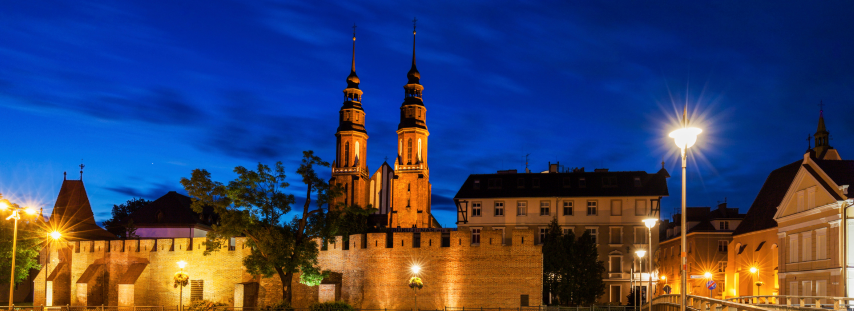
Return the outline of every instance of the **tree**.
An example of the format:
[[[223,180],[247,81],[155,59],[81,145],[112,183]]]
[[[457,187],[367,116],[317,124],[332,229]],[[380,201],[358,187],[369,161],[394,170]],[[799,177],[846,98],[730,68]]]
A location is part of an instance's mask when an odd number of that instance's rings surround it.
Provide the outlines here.
[[[27,279],[30,269],[41,269],[37,259],[43,244],[46,240],[46,231],[44,228],[44,223],[36,217],[22,212],[21,217],[18,221],[15,263],[15,284],[19,284]],[[6,284],[10,280],[11,258],[13,245],[14,227],[14,220],[5,218],[12,214],[8,210],[0,210],[0,284]],[[5,201],[8,205],[16,207],[18,205]],[[3,196],[0,193],[0,202],[4,202]]]
[[[133,221],[127,218],[136,211],[148,204],[152,202],[142,198],[136,198],[134,197],[126,202],[118,205],[113,205],[112,210],[112,215],[111,219],[104,221],[103,224],[106,228],[106,230],[123,239],[136,237],[135,232],[136,229],[132,222]]]
[[[343,219],[347,219],[346,212],[329,212],[323,209],[336,196],[340,194],[340,187],[331,187],[316,174],[314,166],[329,167],[329,163],[323,161],[311,151],[304,151],[302,162],[297,171],[306,187],[306,200],[300,215],[287,222],[282,217],[291,211],[295,200],[294,195],[284,192],[290,186],[286,180],[285,167],[278,161],[273,169],[260,163],[254,171],[238,166],[234,170],[238,177],[226,185],[212,180],[209,172],[203,169],[194,169],[190,179],[182,178],[181,182],[191,197],[193,210],[200,213],[205,206],[211,206],[219,216],[220,221],[207,236],[205,254],[218,250],[233,236],[245,236],[247,245],[251,250],[250,255],[244,258],[243,264],[250,274],[270,277],[277,274],[282,282],[282,296],[284,301],[290,303],[292,296],[291,284],[295,273],[300,272],[300,283],[312,286],[316,285],[329,273],[318,268],[317,258],[319,249],[315,239],[328,239],[338,232]],[[313,193],[315,197],[316,208],[311,207]]]
[[[598,297],[604,293],[605,287],[602,277],[605,270],[604,263],[598,260],[598,250],[589,233],[585,232],[578,240],[571,231],[567,234],[563,235],[555,217],[549,225],[543,247],[544,292],[550,293],[554,304],[565,305],[589,305],[594,303]]]

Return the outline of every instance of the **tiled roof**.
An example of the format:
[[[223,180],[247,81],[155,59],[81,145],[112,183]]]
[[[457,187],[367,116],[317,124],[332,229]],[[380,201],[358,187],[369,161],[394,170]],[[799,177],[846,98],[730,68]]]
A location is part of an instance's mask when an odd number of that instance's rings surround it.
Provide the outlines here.
[[[174,191],[170,192],[141,208],[128,217],[133,220],[135,227],[149,227],[180,226],[184,227],[197,225],[210,226],[218,220],[211,207],[206,207],[201,215],[192,210],[191,206],[192,202],[190,197],[178,193]]]
[[[663,169],[654,174],[641,171],[598,172],[544,173],[474,174],[470,175],[455,195],[454,199],[477,198],[543,197],[592,197],[623,196],[668,196],[666,179],[670,175]],[[477,181],[480,186],[477,190],[474,185]],[[635,177],[639,178],[639,183],[635,184]]]
[[[50,226],[59,230],[63,233],[63,238],[70,240],[108,240],[115,239],[115,235],[98,226],[95,222],[94,217],[88,197],[82,180],[64,180],[49,220]]]
[[[854,160],[825,160],[815,159],[816,164],[818,164],[819,168],[825,173],[838,185],[854,185]]]
[[[777,223],[773,218],[777,211],[777,207],[781,202],[799,169],[803,160],[797,160],[771,172],[760,190],[742,222],[735,230],[733,235],[738,235],[767,229],[777,227]]]

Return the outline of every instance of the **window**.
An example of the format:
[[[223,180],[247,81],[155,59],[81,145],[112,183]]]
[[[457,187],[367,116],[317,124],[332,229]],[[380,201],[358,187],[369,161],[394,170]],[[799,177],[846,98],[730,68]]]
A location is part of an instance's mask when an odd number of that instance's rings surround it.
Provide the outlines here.
[[[636,200],[635,209],[636,209],[635,214],[637,216],[644,216],[648,215],[646,200]]]
[[[827,259],[827,252],[826,229],[820,229],[816,231],[816,260]],[[818,284],[817,289],[818,291]]]
[[[818,296],[826,296],[827,294],[827,280],[817,280],[815,283],[815,295]]]
[[[504,202],[495,202],[494,215],[497,216],[504,216]]]
[[[729,230],[729,222],[727,221],[720,221],[719,224],[719,229],[722,230]]]
[[[803,293],[800,295],[807,296],[812,296],[812,281],[802,281],[802,289]]]
[[[611,257],[610,258],[610,268],[609,272],[612,273],[621,273],[621,268],[622,268],[621,264],[622,258],[618,256],[613,256]]]
[[[622,214],[622,200],[612,200],[611,203],[611,215],[614,216],[621,216]]]
[[[812,236],[811,232],[807,232],[803,234],[803,244],[802,253],[803,251],[802,261],[808,261],[812,260]]]
[[[193,301],[199,301],[204,300],[204,280],[192,280],[190,281],[191,291],[191,295],[190,300]]]
[[[571,233],[575,234],[574,233],[574,228],[563,228],[563,235],[569,235]]]
[[[726,253],[728,250],[728,245],[729,241],[725,240],[719,240],[718,243],[718,252],[722,252]]]
[[[532,181],[532,188],[539,188],[540,186],[540,182],[539,178],[533,178]]]
[[[501,233],[501,239],[502,245],[505,245],[505,232],[503,227],[493,227],[493,230],[502,232]]]
[[[588,201],[587,204],[587,215],[597,215],[597,211],[598,203],[597,201]]]
[[[542,216],[546,216],[550,215],[550,201],[541,201],[540,204],[540,215]]]
[[[797,282],[790,282],[789,285],[789,292],[785,294],[787,295],[790,296],[797,296],[798,294],[798,286]]]
[[[581,188],[585,188],[586,186],[586,179],[585,177],[581,177],[580,179],[579,177],[579,187]]]
[[[525,307],[529,306],[529,295],[520,295],[520,306]]]
[[[517,181],[517,188],[524,188],[524,178],[518,178]]]
[[[482,215],[481,202],[473,202],[472,205],[472,211],[471,216],[474,217],[481,217]]]
[[[539,228],[539,240],[540,244],[546,243],[545,242],[548,230],[548,228]]]
[[[480,180],[476,179],[473,182],[473,189],[475,190],[479,190],[480,188]]]
[[[617,187],[616,178],[614,177],[603,177],[602,181],[603,187],[609,187],[607,188]]]
[[[621,302],[622,295],[621,292],[621,286],[619,285],[611,285],[611,288],[610,301],[619,305]]]
[[[640,177],[634,177],[634,187],[640,187],[642,186],[641,179]]]
[[[764,241],[760,242],[760,243],[756,249],[755,252],[757,252],[764,246],[765,242],[766,241]]]
[[[489,189],[500,189],[502,185],[502,179],[498,178],[492,178],[488,180],[488,185]]]
[[[517,216],[526,216],[527,214],[527,202],[525,201],[518,201],[517,204]]]
[[[480,237],[481,229],[479,228],[472,228],[471,231],[471,243],[475,245],[481,244],[480,243]]]
[[[727,266],[727,262],[725,261],[720,261],[718,265],[718,272],[722,272],[722,273],[726,271]]]
[[[618,227],[614,227],[610,228],[610,244],[622,244],[622,228]]]
[[[789,262],[791,263],[798,262],[798,243],[797,234],[796,234],[789,236],[789,247],[788,251],[789,257]]]
[[[598,232],[596,228],[587,228],[586,231],[586,233],[590,235],[592,239],[593,243],[598,243],[597,236],[598,236]]]
[[[563,177],[563,187],[566,188],[570,188],[571,186],[571,178],[569,177]]]
[[[572,216],[573,214],[573,201],[563,201],[563,215],[566,216]]]
[[[345,142],[344,163],[344,167],[349,166],[349,142]]]
[[[748,244],[745,244],[740,246],[737,253],[738,255],[742,254],[742,252],[746,249],[747,245]]]
[[[407,146],[407,164],[412,164],[412,140],[410,139],[408,139]]]
[[[635,227],[634,230],[635,235],[634,238],[634,243],[637,244],[644,244],[647,242],[646,239],[646,228],[644,227]]]

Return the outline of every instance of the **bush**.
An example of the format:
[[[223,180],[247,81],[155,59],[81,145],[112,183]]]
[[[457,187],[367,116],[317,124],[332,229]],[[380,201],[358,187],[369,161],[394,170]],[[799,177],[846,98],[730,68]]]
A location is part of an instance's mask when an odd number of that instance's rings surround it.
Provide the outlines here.
[[[268,309],[278,311],[290,311],[294,310],[290,305],[289,303],[283,300],[281,301],[280,301],[275,304],[268,306]]]
[[[333,301],[335,302],[314,303],[309,307],[309,311],[354,311],[354,307],[343,301]]]
[[[198,300],[191,303],[186,309],[186,311],[210,311],[214,310],[218,307],[224,307],[228,306],[224,303],[208,301],[209,300]]]

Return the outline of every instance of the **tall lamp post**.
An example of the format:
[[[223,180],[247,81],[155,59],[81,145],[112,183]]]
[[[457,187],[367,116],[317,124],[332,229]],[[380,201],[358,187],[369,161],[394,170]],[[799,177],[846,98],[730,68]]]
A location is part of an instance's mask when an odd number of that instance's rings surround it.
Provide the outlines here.
[[[682,176],[681,216],[681,250],[680,255],[681,259],[680,302],[680,311],[685,311],[687,302],[686,296],[687,280],[687,242],[686,231],[687,227],[686,214],[686,150],[695,144],[698,135],[703,131],[700,128],[688,127],[687,112],[687,105],[683,111],[682,128],[669,133],[669,137],[673,138],[676,144],[681,150]]]
[[[758,269],[755,267],[751,267],[749,270],[753,276],[756,286],[757,290],[754,296],[759,296],[759,289],[760,283],[757,277],[758,275]]]
[[[47,286],[46,286],[49,270],[51,258],[52,244],[51,238],[55,242],[61,240],[62,234],[58,231],[54,230],[54,231],[47,233],[47,238],[46,242],[48,245],[47,261],[46,264],[47,268],[45,270],[45,290],[47,290]],[[48,294],[49,293],[45,292],[45,306],[48,306]],[[52,304],[52,294],[51,296],[51,306]]]
[[[9,290],[9,301],[8,305],[10,310],[12,310],[14,298],[15,261],[16,253],[17,232],[18,222],[21,218],[21,212],[23,211],[30,215],[34,215],[37,213],[35,209],[21,207],[16,204],[11,204],[7,201],[3,200],[0,203],[0,210],[11,210],[11,215],[6,218],[6,220],[14,219],[13,240],[12,253],[11,268]]]
[[[652,259],[653,255],[652,248],[652,239],[651,230],[655,225],[657,223],[657,219],[653,218],[645,219],[643,221],[645,225],[648,229],[649,237],[649,242],[650,258],[648,266],[649,266],[649,276],[648,291],[652,290]],[[651,293],[647,298],[647,302],[651,302]]]
[[[423,282],[418,275],[421,269],[420,265],[414,264],[416,265],[411,266],[411,271],[414,276],[409,280],[409,287],[413,289],[415,294],[414,296],[415,306],[414,311],[418,311],[417,302],[417,293],[423,286]]]
[[[704,275],[704,277],[708,280],[707,283],[708,285],[708,281],[711,281],[713,280],[713,276],[712,273],[708,272],[705,272]],[[709,297],[710,299],[713,298],[712,295],[712,289],[709,289]]]
[[[638,250],[635,252],[640,259],[639,265],[640,267],[639,271],[640,277],[640,288],[639,292],[640,298],[640,309],[642,310],[643,303],[645,299],[644,298],[644,293],[642,284],[642,280],[643,266],[642,262],[644,255],[645,257],[646,251],[644,250]]]
[[[184,260],[177,262],[177,264],[181,270],[175,274],[174,279],[174,287],[180,287],[179,296],[179,310],[183,310],[183,289],[188,283],[189,275],[184,272],[184,269],[187,263]]]

